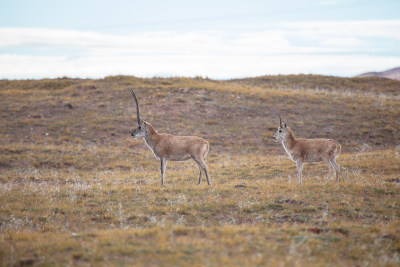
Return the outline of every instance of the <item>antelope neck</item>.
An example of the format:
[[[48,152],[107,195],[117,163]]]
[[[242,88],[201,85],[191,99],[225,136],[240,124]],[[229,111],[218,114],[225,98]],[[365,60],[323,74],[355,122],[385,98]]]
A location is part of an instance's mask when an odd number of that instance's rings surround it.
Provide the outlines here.
[[[286,148],[290,150],[293,148],[296,142],[296,140],[290,128],[288,128],[288,132],[286,137],[284,141],[282,141],[282,143],[284,146]]]
[[[159,134],[156,131],[153,126],[147,123],[146,124],[146,134],[144,138],[146,143],[152,148],[155,143],[156,143],[159,138]]]

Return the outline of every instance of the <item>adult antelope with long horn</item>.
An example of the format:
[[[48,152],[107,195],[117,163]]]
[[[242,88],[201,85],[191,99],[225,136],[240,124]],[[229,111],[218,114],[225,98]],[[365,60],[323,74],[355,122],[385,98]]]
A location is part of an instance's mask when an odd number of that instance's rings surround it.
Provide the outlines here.
[[[139,106],[136,96],[132,89],[129,89],[136,103],[138,127],[131,132],[131,136],[137,139],[140,138],[144,138],[145,142],[155,155],[161,162],[161,184],[165,185],[165,172],[167,161],[184,161],[192,159],[197,163],[200,170],[198,184],[201,184],[201,177],[203,170],[205,174],[209,186],[210,182],[206,165],[204,161],[209,149],[209,143],[205,140],[196,136],[176,136],[168,134],[159,134],[151,124],[140,119]]]
[[[325,162],[328,166],[329,170],[328,179],[332,169],[336,169],[336,182],[339,182],[339,176],[340,166],[336,163],[336,159],[341,151],[341,145],[336,141],[329,139],[315,139],[295,138],[291,130],[279,115],[280,125],[277,131],[273,138],[276,142],[281,141],[284,149],[290,158],[297,163],[298,177],[298,183],[301,184],[302,169],[304,163],[319,162]]]

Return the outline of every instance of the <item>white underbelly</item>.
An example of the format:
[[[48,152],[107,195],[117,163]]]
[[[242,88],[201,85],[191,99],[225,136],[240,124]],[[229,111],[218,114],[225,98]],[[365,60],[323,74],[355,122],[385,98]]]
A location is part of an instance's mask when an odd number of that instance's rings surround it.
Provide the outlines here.
[[[321,162],[322,160],[320,156],[316,155],[309,155],[305,158],[305,162]]]
[[[191,156],[189,155],[185,155],[183,156],[172,156],[166,157],[167,160],[172,161],[185,161],[191,158]]]

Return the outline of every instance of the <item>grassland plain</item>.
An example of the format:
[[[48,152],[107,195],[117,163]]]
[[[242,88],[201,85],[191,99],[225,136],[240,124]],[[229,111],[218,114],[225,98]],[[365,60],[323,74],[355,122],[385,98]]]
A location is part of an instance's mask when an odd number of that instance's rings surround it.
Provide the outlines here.
[[[97,80],[59,79],[0,81],[0,265],[23,266],[29,265],[50,266],[54,265],[201,266],[400,266],[400,82],[379,78],[343,78],[306,75],[292,76],[267,76],[240,80],[218,81],[200,78],[161,78],[143,79],[127,76],[118,76]],[[135,107],[127,88],[134,88],[141,105],[141,118],[150,121],[160,132],[200,136],[210,141],[210,151],[207,161],[213,186],[196,185],[198,170],[194,162],[168,163],[165,186],[160,186],[159,163],[141,140],[130,139],[129,132],[135,124]],[[323,164],[310,164],[305,166],[302,186],[297,186],[295,164],[288,159],[280,145],[271,141],[278,124],[278,111],[298,136],[313,138],[329,137],[341,142],[343,150],[337,162],[342,166],[340,182],[327,181],[327,167]]]

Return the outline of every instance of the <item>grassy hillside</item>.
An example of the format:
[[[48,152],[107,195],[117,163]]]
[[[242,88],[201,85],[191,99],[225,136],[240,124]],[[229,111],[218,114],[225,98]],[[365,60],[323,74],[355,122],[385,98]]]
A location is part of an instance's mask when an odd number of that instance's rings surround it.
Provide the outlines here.
[[[40,165],[73,164],[75,168],[108,167],[101,164],[85,161],[72,162],[76,157],[65,157],[65,161],[60,162],[58,157],[67,156],[61,150],[66,149],[94,147],[102,149],[105,154],[114,149],[119,151],[110,155],[101,155],[105,162],[112,162],[113,157],[134,158],[147,149],[143,144],[130,138],[129,132],[135,124],[135,108],[133,100],[127,88],[133,88],[137,94],[141,105],[142,118],[149,121],[161,132],[188,135],[199,135],[210,141],[212,151],[219,153],[240,153],[244,151],[279,154],[283,151],[271,138],[278,125],[278,112],[294,131],[295,135],[312,138],[329,136],[343,144],[344,152],[353,152],[368,147],[379,149],[395,146],[400,143],[399,100],[400,82],[390,81],[391,87],[386,89],[387,80],[378,78],[374,83],[370,94],[361,94],[351,88],[347,90],[341,89],[334,92],[315,90],[311,83],[318,84],[323,77],[305,76],[311,89],[303,88],[304,85],[285,88],[259,78],[262,82],[258,85],[251,85],[250,79],[241,82],[233,81],[215,81],[204,79],[173,78],[169,79],[142,79],[120,76],[107,78],[103,80],[79,80],[69,79],[26,81],[0,81],[1,140],[3,147],[3,154],[13,154],[1,160],[1,164],[7,167]],[[39,158],[40,153],[35,153],[34,157],[25,157],[27,153],[12,152],[17,147],[27,145],[41,149],[45,146],[54,146],[44,153],[58,158],[55,163],[53,157]],[[353,79],[335,78],[339,88]],[[359,79],[360,88],[364,88],[371,84],[370,79]],[[273,78],[284,82],[292,76],[282,76]],[[386,88],[384,93],[376,94],[375,88]],[[328,77],[332,84],[334,78]],[[300,76],[295,78],[303,81]],[[111,157],[107,160],[103,157]]]
[[[237,80],[220,81],[198,78],[163,78],[143,79],[126,76],[108,77],[100,80],[62,79],[46,80],[0,81],[0,265],[51,265],[55,263],[70,265],[108,264],[117,265],[211,266],[262,265],[374,265],[398,266],[400,262],[400,158],[399,154],[400,134],[400,82],[377,78],[342,78],[307,75],[293,76],[269,76]],[[210,141],[210,151],[207,161],[213,186],[196,185],[198,170],[193,162],[169,162],[166,174],[166,186],[160,187],[159,163],[141,140],[132,139],[128,133],[135,125],[135,106],[127,88],[133,88],[139,98],[142,119],[149,121],[161,132],[200,136]],[[297,186],[295,164],[288,159],[280,145],[271,141],[278,124],[278,112],[299,137],[329,137],[341,142],[343,150],[338,162],[342,167],[340,184],[326,180],[327,168],[324,164],[305,165],[303,186]]]
[[[302,89],[320,91],[327,91],[339,93],[339,92],[347,94],[377,94],[399,95],[400,93],[399,81],[389,79],[381,77],[365,77],[343,78],[332,76],[308,75],[279,75],[277,76],[263,76],[252,78],[231,80],[234,82],[241,84],[247,84],[255,86],[260,86],[264,88],[277,89]]]

